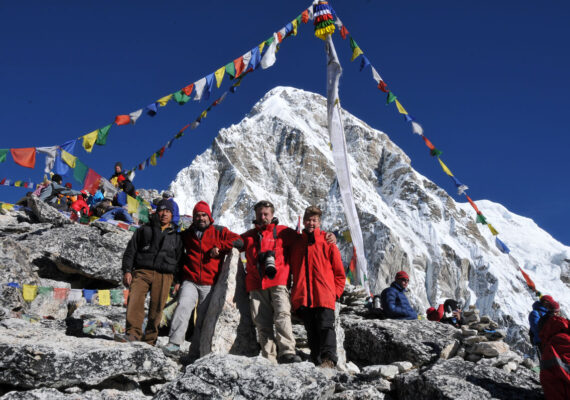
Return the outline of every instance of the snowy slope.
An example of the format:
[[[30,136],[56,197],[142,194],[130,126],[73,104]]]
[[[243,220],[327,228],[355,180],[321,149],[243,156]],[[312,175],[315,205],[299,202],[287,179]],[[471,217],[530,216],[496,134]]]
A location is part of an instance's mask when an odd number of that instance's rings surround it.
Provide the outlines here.
[[[500,237],[512,250],[511,257],[499,252],[487,227],[475,223],[475,214],[469,204],[456,203],[445,191],[411,168],[409,157],[384,134],[344,111],[343,116],[356,202],[364,237],[370,286],[377,294],[392,281],[395,272],[404,268],[411,273],[411,301],[421,311],[450,297],[462,299],[465,304],[473,304],[508,328],[511,342],[520,342],[533,299],[517,269],[517,263],[527,270],[540,289],[560,300],[564,308],[570,309],[569,268],[570,248],[559,243],[530,220],[511,213],[499,204],[486,201],[476,201],[486,216],[501,233]],[[182,211],[189,214],[197,201],[204,200],[211,204],[216,221],[239,233],[251,228],[252,206],[260,199],[270,199],[276,206],[276,215],[283,224],[293,227],[307,205],[317,204],[324,210],[323,225],[325,229],[342,232],[347,229],[333,166],[326,125],[326,101],[322,96],[293,88],[277,87],[268,92],[242,121],[220,131],[211,148],[195,159],[190,166],[180,171],[171,186]],[[351,253],[351,245],[342,239],[338,243],[346,263]]]

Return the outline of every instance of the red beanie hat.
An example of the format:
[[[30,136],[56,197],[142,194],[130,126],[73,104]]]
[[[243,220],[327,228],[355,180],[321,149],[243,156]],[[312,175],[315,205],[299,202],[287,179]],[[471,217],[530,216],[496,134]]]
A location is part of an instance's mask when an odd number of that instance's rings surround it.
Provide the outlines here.
[[[559,303],[554,300],[552,296],[548,295],[545,295],[540,298],[541,302],[545,305],[545,307],[552,311],[556,312],[560,311],[560,307]]]
[[[198,212],[203,212],[207,214],[210,220],[211,225],[213,222],[214,224],[214,220],[211,214],[211,211],[209,205],[204,201],[199,201],[195,206],[193,210],[193,215]]]
[[[408,274],[404,271],[400,271],[396,274],[395,278],[396,280],[401,279],[408,279],[409,281],[409,277]]]

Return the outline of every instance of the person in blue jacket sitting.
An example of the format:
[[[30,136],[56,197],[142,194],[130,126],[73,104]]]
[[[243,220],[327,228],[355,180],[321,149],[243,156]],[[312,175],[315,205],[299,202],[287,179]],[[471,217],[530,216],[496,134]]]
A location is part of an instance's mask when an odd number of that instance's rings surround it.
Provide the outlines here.
[[[381,294],[381,305],[385,316],[390,319],[395,319],[410,320],[417,319],[417,313],[411,306],[405,293],[407,287],[409,283],[409,275],[404,271],[400,271],[395,275],[395,280],[391,285],[391,286],[383,290]]]

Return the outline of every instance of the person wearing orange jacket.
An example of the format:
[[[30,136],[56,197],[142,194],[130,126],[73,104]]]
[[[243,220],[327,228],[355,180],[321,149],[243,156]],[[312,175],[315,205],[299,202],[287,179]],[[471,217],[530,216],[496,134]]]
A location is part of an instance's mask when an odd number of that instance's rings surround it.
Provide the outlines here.
[[[560,305],[553,299],[547,303],[548,313],[542,317],[539,322],[539,335],[541,346],[540,377],[540,381],[543,388],[546,400],[565,400],[570,399],[570,321],[560,316]]]
[[[346,276],[340,253],[336,245],[325,240],[326,233],[320,230],[322,212],[318,207],[310,206],[305,210],[303,221],[305,227],[297,244],[293,249],[291,257],[291,266],[293,277],[293,285],[291,293],[292,307],[303,320],[307,333],[309,347],[311,351],[311,358],[315,365],[332,368],[336,365],[337,361],[335,322],[335,304],[344,291]]]
[[[192,312],[198,303],[196,322],[193,333],[188,357],[191,362],[200,357],[200,333],[211,298],[211,291],[219,276],[221,264],[225,254],[235,247],[241,248],[243,244],[242,238],[225,227],[213,224],[214,222],[209,205],[203,201],[199,201],[193,209],[193,220],[190,228],[182,232],[182,239],[186,253],[182,274],[182,285],[178,284],[173,287],[176,293],[179,289],[178,305],[172,318],[168,344],[162,348],[168,354],[173,354],[178,352],[184,340]],[[162,202],[169,202],[164,198]]]

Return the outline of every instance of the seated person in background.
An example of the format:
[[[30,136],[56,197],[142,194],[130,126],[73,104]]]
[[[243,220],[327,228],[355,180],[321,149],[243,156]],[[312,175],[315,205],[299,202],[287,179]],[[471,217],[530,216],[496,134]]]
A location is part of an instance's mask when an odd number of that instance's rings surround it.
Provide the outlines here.
[[[451,299],[447,299],[444,303],[439,305],[437,310],[431,306],[426,312],[428,320],[445,323],[449,324],[457,328],[464,324],[461,311],[461,305],[455,300]]]
[[[117,184],[120,177],[121,177],[125,179],[127,178],[124,174],[122,168],[122,163],[120,162],[116,162],[115,164],[115,168],[114,173],[110,178],[109,180],[115,184],[116,182]]]
[[[71,219],[74,221],[79,220],[83,217],[88,217],[90,210],[88,205],[86,202],[87,197],[88,199],[89,193],[83,189],[81,192],[81,196],[77,196],[77,199],[72,203],[70,207],[71,213]]]
[[[124,221],[132,225],[133,220],[129,213],[124,208],[112,206],[112,199],[106,198],[94,206],[92,214],[98,217],[100,221],[106,221],[111,219],[115,220]]]
[[[59,174],[54,174],[51,179],[51,183],[42,189],[40,193],[39,199],[45,202],[58,209],[66,211],[68,208],[66,194],[71,196],[80,194],[80,192],[72,189],[67,188],[62,185],[62,178]]]
[[[411,306],[404,292],[405,292],[409,282],[409,275],[404,271],[400,271],[395,275],[395,280],[391,285],[391,286],[383,290],[381,294],[381,303],[384,314],[386,318],[393,319],[412,320],[417,318],[417,314]]]

